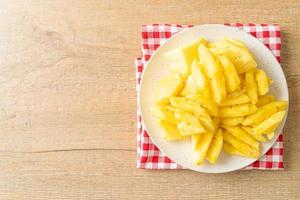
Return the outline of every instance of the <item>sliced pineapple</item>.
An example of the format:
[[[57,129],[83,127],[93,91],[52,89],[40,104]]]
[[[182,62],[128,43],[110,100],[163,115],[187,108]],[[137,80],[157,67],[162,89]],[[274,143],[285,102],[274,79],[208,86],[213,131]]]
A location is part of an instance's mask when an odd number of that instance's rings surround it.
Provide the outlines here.
[[[207,45],[207,41],[203,38],[200,38],[182,47],[177,48],[166,53],[165,56],[169,61],[169,66],[171,70],[179,73],[185,78],[187,78],[190,73],[191,69],[191,65],[194,59],[198,59],[197,50],[199,45],[202,44]]]
[[[215,102],[220,103],[226,96],[226,92],[225,79],[223,74],[223,70],[220,64],[215,58],[214,54],[205,46],[201,44],[199,45],[198,51],[200,63],[204,68],[208,78],[209,78],[210,84],[210,88],[212,92],[213,100],[214,98]]]
[[[255,71],[253,70],[249,70],[249,71],[245,73],[245,79],[246,93],[250,98],[252,103],[255,104],[256,104],[258,98],[257,85],[255,78]]]
[[[191,75],[189,75],[183,88],[181,92],[180,91],[180,96],[192,96],[196,94],[197,94],[198,90],[193,76]]]
[[[175,112],[175,117],[180,121],[177,126],[178,129],[182,136],[189,136],[195,134],[200,134],[205,132],[205,130],[203,126],[201,124],[196,116],[191,113],[182,110],[178,110],[176,111]]]
[[[180,75],[178,74],[172,74],[160,80],[159,84],[158,97],[159,100],[165,99],[178,94],[182,88],[183,86],[183,81]]]
[[[266,74],[263,70],[260,69],[256,71],[256,77],[257,87],[258,95],[265,95],[269,90],[269,83],[268,78]]]
[[[175,125],[164,120],[160,120],[159,122],[164,131],[164,139],[170,141],[175,140],[179,140],[183,139],[183,138],[176,126],[177,125]]]
[[[238,73],[244,73],[248,71],[257,67],[257,64],[253,57],[249,51],[246,46],[241,47],[242,43],[238,44],[235,42],[224,39],[214,43],[217,49],[218,47],[218,52],[224,53],[233,63]]]
[[[240,87],[240,79],[238,74],[232,62],[228,59],[226,55],[219,55],[218,57],[222,65],[226,82],[226,87],[228,92],[232,92],[238,90]]]
[[[205,73],[202,64],[201,66],[197,60],[194,60],[191,66],[192,74],[193,78],[195,82],[195,85],[197,89],[198,93],[205,97],[209,98],[211,97],[210,90],[209,82],[208,78]]]

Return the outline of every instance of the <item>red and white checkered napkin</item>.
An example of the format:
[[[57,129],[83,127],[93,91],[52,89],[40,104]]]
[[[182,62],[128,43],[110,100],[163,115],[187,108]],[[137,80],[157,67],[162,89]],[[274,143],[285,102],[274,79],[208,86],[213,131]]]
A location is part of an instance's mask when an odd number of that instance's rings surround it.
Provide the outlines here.
[[[137,93],[139,96],[139,87],[142,73],[145,65],[155,50],[166,41],[166,39],[179,32],[185,29],[192,27],[191,25],[156,24],[151,25],[146,25],[142,26],[142,57],[135,60],[137,85]],[[139,103],[138,101],[137,110],[137,117],[138,115],[137,124],[137,167],[147,169],[180,169],[183,168],[164,155],[152,142],[144,128],[139,109]],[[224,24],[229,26],[236,27],[254,36],[268,47],[275,57],[280,61],[280,48],[281,44],[280,37],[280,29],[278,25],[258,24],[246,24],[234,23],[232,24]],[[281,133],[278,139],[270,150],[261,158],[243,169],[283,169],[283,134]]]

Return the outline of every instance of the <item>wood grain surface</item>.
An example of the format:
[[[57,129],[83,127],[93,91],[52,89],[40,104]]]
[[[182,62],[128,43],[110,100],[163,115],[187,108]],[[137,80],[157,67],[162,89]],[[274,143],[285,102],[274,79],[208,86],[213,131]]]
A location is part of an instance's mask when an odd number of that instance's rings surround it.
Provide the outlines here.
[[[300,48],[299,44],[300,38],[300,2],[296,0],[274,1],[270,0],[258,1],[168,1],[148,0],[140,1],[118,0],[58,0],[47,1],[1,0],[0,6],[0,199],[129,199],[288,199],[300,199]],[[136,169],[136,103],[134,57],[140,56],[140,28],[142,24],[161,23],[198,24],[225,22],[280,23],[282,32],[282,66],[288,81],[290,97],[290,107],[284,142],[284,158],[286,170],[282,171],[241,171],[225,174],[203,174],[185,170],[146,170]]]

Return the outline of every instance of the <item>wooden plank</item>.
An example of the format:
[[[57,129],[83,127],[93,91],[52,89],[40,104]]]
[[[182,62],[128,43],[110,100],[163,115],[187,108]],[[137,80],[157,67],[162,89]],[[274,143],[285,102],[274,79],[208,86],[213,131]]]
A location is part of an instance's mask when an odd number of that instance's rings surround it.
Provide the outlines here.
[[[1,155],[0,190],[0,198],[3,199],[75,199],[152,199],[156,197],[160,199],[190,199],[208,197],[212,199],[240,199],[241,196],[246,199],[278,199],[282,198],[295,199],[300,196],[299,185],[299,169],[291,171],[260,171],[254,170],[215,175],[211,174],[203,174],[185,170],[143,170],[135,169],[135,151],[115,151],[107,150],[105,151],[69,151],[29,154],[15,154],[7,153]]]

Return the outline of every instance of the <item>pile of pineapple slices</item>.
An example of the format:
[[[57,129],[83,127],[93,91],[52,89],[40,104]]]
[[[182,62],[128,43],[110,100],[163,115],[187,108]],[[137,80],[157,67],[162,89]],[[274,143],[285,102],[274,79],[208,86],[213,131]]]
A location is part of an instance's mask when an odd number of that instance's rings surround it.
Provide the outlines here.
[[[205,159],[212,164],[216,163],[222,149],[229,154],[254,158],[258,158],[260,154],[260,143],[272,138],[277,127],[284,118],[287,105],[287,101],[277,101],[269,92],[269,85],[273,82],[263,70],[257,68],[257,64],[251,53],[243,43],[237,40],[225,38],[215,42],[209,43],[205,38],[201,38],[191,43],[166,53],[166,57],[171,74],[159,81],[158,88],[158,96],[154,111],[155,116],[157,117],[160,125],[164,131],[164,138],[169,141],[180,140],[190,138],[194,154],[194,161],[196,165],[201,165]]]

